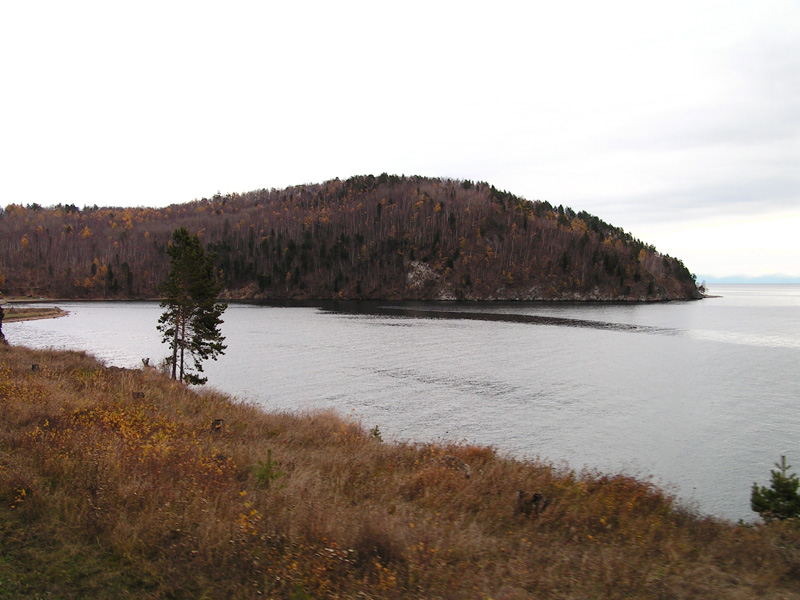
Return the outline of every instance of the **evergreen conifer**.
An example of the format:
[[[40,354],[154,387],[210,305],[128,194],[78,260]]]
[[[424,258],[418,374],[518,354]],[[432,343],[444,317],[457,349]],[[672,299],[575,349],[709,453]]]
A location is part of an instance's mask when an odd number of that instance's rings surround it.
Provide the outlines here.
[[[772,479],[770,488],[753,484],[751,499],[751,509],[758,513],[767,521],[793,519],[800,518],[800,495],[797,490],[800,484],[797,474],[788,472],[791,466],[786,464],[786,457],[781,455],[781,463],[775,463],[776,469],[771,471]]]
[[[208,379],[199,375],[203,371],[202,362],[209,358],[215,360],[226,348],[220,329],[222,312],[227,308],[226,304],[216,302],[221,287],[215,278],[213,256],[205,252],[198,236],[189,234],[188,229],[180,228],[175,230],[167,252],[171,260],[171,269],[167,280],[161,289],[163,297],[161,305],[165,310],[159,319],[158,329],[162,334],[162,340],[169,344],[172,354],[168,360],[171,368],[171,377],[192,384],[204,384]],[[193,362],[191,368],[187,363],[190,356]]]

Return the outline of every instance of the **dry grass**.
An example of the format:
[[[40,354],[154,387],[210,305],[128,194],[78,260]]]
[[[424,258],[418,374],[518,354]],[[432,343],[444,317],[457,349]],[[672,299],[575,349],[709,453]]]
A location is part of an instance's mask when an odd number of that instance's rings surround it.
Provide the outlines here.
[[[40,352],[9,346],[0,349],[0,597],[273,598],[557,598],[800,598],[800,530],[794,525],[740,526],[691,515],[653,486],[627,477],[569,473],[546,464],[514,461],[481,447],[388,444],[332,414],[296,415],[264,412],[213,393],[196,393],[153,372],[107,369],[81,353]],[[536,507],[517,510],[517,491],[539,492],[543,499]]]

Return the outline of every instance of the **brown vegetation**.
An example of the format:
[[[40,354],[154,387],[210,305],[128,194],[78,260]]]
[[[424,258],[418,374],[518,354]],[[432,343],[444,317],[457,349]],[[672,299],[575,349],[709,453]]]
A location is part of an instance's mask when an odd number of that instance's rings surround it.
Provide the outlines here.
[[[52,318],[64,316],[68,313],[61,308],[39,307],[26,307],[5,307],[3,322],[10,322]]]
[[[139,371],[103,367],[84,354],[43,352],[8,346],[0,349],[0,597],[161,598],[554,598],[800,598],[800,532],[796,524],[736,525],[690,514],[652,486],[628,477],[573,473],[538,462],[522,462],[500,456],[490,448],[383,443],[378,435],[328,413],[307,416],[264,412],[214,393],[196,393],[150,369]]]
[[[693,276],[679,260],[659,254],[655,249],[590,214],[538,201],[527,201],[482,182],[383,175],[221,196],[160,209],[22,205],[9,204],[0,214],[0,288],[12,294],[72,298],[155,298],[170,266],[166,249],[174,229],[185,227],[216,254],[216,269],[228,299],[326,299],[347,298],[399,299],[660,300],[695,297],[698,293]]]

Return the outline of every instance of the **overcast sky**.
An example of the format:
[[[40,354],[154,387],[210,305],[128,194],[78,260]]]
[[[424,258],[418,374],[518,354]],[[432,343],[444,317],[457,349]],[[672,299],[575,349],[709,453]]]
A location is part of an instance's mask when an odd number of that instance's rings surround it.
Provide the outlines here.
[[[386,172],[481,180],[524,197],[588,211],[685,262],[700,278],[780,273],[800,279],[800,3],[795,0],[516,2],[236,2],[0,1],[0,202],[116,206],[165,206],[207,196]]]

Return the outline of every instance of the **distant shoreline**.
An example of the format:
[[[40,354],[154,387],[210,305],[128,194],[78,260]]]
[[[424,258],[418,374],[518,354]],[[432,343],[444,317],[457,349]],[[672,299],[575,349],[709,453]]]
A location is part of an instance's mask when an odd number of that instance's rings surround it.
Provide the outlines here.
[[[698,276],[698,281],[704,282],[706,286],[713,285],[800,285],[800,279],[791,276],[783,277],[769,277],[746,279],[748,278],[733,278],[729,279],[723,278],[719,279],[709,278],[705,278]]]
[[[244,298],[222,297],[218,300],[230,304],[267,305],[280,305],[315,306],[321,303],[354,302],[416,302],[449,303],[455,302],[468,304],[475,303],[517,303],[556,304],[650,304],[677,301],[675,300],[652,300],[640,301],[636,300],[554,299],[521,300],[509,299],[461,300],[421,300],[382,298],[368,298],[339,300],[328,298]],[[66,303],[141,302],[159,302],[163,299],[157,297],[149,298],[77,298],[55,297],[6,297],[6,322],[10,322],[9,311],[15,311],[9,305],[20,305],[62,302]],[[713,286],[785,286],[789,287],[800,286],[800,282],[740,281],[736,282],[706,281],[707,288]],[[696,299],[711,299],[724,297],[707,289],[705,293]],[[31,318],[54,318],[68,314],[67,310],[61,314],[33,317]]]
[[[19,322],[24,321],[43,319],[59,318],[68,315],[68,312],[58,307],[50,308],[26,308],[4,308],[4,314],[3,323]]]

